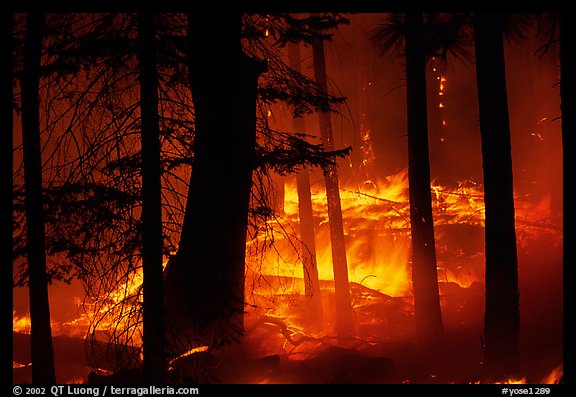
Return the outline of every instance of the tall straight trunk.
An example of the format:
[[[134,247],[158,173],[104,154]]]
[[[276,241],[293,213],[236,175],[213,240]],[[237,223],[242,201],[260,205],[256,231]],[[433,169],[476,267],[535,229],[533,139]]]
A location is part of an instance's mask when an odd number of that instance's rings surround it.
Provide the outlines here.
[[[0,47],[2,63],[2,68],[0,72],[0,125],[0,184],[2,191],[0,198],[0,246],[2,250],[0,254],[0,277],[2,284],[2,290],[6,297],[1,306],[2,314],[0,318],[8,331],[5,336],[12,333],[13,287],[13,245],[12,241],[13,235],[13,188],[12,184],[13,164],[13,120],[12,59],[13,16],[11,12],[1,11],[0,28]],[[12,354],[8,354],[12,349],[12,339],[5,337],[2,346],[3,355],[2,364],[0,368],[1,373],[8,374],[12,380]]]
[[[252,182],[252,173],[255,165],[257,84],[259,76],[267,68],[263,62],[252,59],[243,52],[241,41],[241,14],[227,13],[218,14],[218,35],[214,31],[214,14],[193,13],[188,15],[189,77],[194,104],[195,120],[194,157],[182,231],[178,251],[168,266],[166,278],[170,288],[166,296],[167,306],[175,323],[192,341],[193,345],[208,345],[211,349],[236,340],[243,336],[245,257],[248,215]],[[221,73],[224,66],[227,73]]]
[[[326,168],[324,176],[326,189],[328,213],[330,229],[332,258],[333,264],[335,292],[336,316],[336,330],[339,335],[348,335],[354,332],[353,310],[352,310],[345,243],[337,166],[333,165]],[[324,92],[328,92],[326,66],[323,39],[318,38],[313,45],[313,62],[315,81]],[[331,120],[329,112],[319,112],[319,118],[321,138],[325,151],[334,151],[334,141]]]
[[[405,44],[406,66],[407,108],[410,213],[412,245],[412,276],[414,300],[414,312],[417,335],[427,340],[437,340],[443,333],[443,328],[438,286],[434,228],[432,210],[428,140],[426,69],[423,20],[422,14],[407,13],[406,18],[406,29]]]
[[[48,280],[46,266],[45,219],[42,196],[42,169],[40,131],[40,106],[39,93],[42,40],[44,29],[44,14],[32,12],[27,15],[22,78],[22,124],[26,225],[27,229],[27,254],[29,285],[29,296],[31,327],[32,382],[48,384],[55,383],[55,372],[50,317],[50,311],[48,293]]]
[[[576,151],[576,87],[574,53],[576,47],[574,27],[567,13],[560,13],[560,84],[562,131],[563,161],[564,161],[563,174],[565,196],[568,196],[566,186],[573,184],[576,179],[576,165],[574,155]],[[576,280],[576,271],[574,266],[576,259],[574,248],[564,241],[563,250],[563,269],[564,303],[563,310],[565,314],[564,327],[564,340],[563,382],[569,384],[576,384],[576,351],[573,336],[575,332],[574,320],[573,316],[575,311],[576,291],[574,287],[574,280]],[[574,236],[575,228],[575,218],[576,212],[573,205],[568,204],[563,207],[564,216],[563,229],[565,236]],[[567,315],[572,316],[573,320],[568,320]],[[569,203],[568,199],[563,202]]]
[[[484,325],[485,361],[489,366],[496,365],[505,368],[512,369],[518,356],[518,345],[520,322],[517,251],[515,229],[511,143],[505,72],[505,61],[502,32],[503,16],[478,14],[474,19],[477,83],[484,178],[486,271],[485,278],[485,321]]]
[[[296,174],[300,226],[301,248],[305,294],[309,309],[310,318],[320,321],[322,317],[322,308],[316,254],[314,225],[312,200],[310,188],[310,183],[309,170],[304,168]],[[300,51],[299,44],[290,44],[288,49],[289,51],[289,64],[292,69],[300,73],[302,72]],[[295,117],[293,120],[293,127],[296,132],[301,133],[305,133],[305,120],[301,117]]]
[[[166,363],[164,343],[163,296],[163,254],[162,225],[160,142],[160,133],[158,107],[158,75],[156,63],[156,47],[154,17],[153,13],[139,13],[138,18],[139,46],[139,70],[141,122],[142,161],[142,255],[143,277],[143,369],[145,378],[154,383],[160,383],[164,381],[166,370]]]

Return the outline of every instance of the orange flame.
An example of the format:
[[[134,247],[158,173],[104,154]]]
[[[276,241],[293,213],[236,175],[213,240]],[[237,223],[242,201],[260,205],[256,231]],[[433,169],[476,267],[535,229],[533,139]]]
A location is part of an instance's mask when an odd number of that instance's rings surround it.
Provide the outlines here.
[[[556,384],[560,383],[561,380],[563,375],[563,366],[559,366],[555,368],[539,383],[544,384]]]

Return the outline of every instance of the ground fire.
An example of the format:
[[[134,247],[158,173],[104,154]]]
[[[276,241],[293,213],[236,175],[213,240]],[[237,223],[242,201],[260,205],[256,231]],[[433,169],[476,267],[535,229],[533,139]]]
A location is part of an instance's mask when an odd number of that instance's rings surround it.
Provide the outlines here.
[[[459,352],[461,362],[470,366],[462,374],[446,373],[415,373],[403,379],[377,358],[406,354],[405,360],[415,359],[416,349],[409,262],[409,242],[407,182],[407,173],[403,171],[382,181],[365,184],[364,189],[342,188],[341,196],[346,229],[349,270],[356,334],[347,340],[340,340],[335,333],[332,272],[325,198],[321,185],[313,191],[317,236],[316,248],[324,318],[308,318],[301,259],[295,226],[298,221],[297,192],[291,180],[286,185],[283,215],[271,222],[275,237],[274,244],[263,250],[254,248],[260,241],[252,241],[248,248],[246,320],[248,353],[254,361],[269,359],[272,364],[263,365],[264,373],[241,373],[241,377],[231,376],[229,381],[270,383],[285,382],[314,382],[337,373],[340,360],[358,360],[360,368],[346,374],[346,381],[361,382],[420,382],[441,383],[557,383],[562,376],[557,357],[550,356],[542,369],[526,368],[526,376],[516,379],[474,379],[474,369],[479,377],[481,343],[479,336],[482,319],[482,289],[483,265],[482,242],[483,206],[481,185],[464,180],[454,188],[447,188],[434,183],[432,187],[435,199],[435,225],[438,231],[439,269],[441,301],[446,327],[457,341],[454,345],[447,343],[444,352],[435,352],[443,359]],[[55,337],[81,338],[93,319],[102,317],[97,327],[102,333],[125,325],[118,323],[118,312],[111,310],[140,289],[142,280],[140,273],[108,295],[106,304],[80,302],[82,297],[75,297],[79,315],[70,321],[52,323]],[[541,244],[550,244],[557,249],[561,243],[561,234],[557,226],[550,222],[545,199],[540,203],[530,204],[519,199],[517,216],[520,251],[542,249]],[[14,314],[14,331],[22,336],[30,333],[30,318]],[[327,373],[318,373],[319,379],[309,378],[307,363],[315,359],[326,368]],[[141,344],[141,329],[137,329],[128,341],[135,346]],[[472,343],[468,358],[463,354],[456,343]],[[13,367],[22,372],[30,362],[20,357]],[[207,347],[198,347],[172,362],[206,351]],[[82,378],[80,370],[71,380]],[[527,286],[535,280],[526,279]],[[528,260],[526,266],[536,266]],[[383,365],[382,373],[375,371]]]

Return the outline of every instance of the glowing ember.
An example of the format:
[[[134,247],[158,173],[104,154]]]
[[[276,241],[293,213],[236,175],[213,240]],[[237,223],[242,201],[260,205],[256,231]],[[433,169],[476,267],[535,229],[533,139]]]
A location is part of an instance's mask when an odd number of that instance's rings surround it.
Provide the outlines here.
[[[523,377],[519,379],[515,378],[508,378],[506,381],[502,382],[495,382],[495,384],[526,384],[526,379],[527,378]]]
[[[169,367],[172,368],[173,364],[174,364],[180,360],[198,353],[206,352],[210,349],[209,348],[208,346],[201,346],[193,348],[179,356],[173,359],[169,362]]]

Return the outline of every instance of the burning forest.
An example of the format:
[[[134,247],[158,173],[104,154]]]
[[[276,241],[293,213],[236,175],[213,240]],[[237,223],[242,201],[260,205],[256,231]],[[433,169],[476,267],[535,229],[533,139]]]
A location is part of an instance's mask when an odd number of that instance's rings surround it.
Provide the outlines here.
[[[11,109],[12,140],[4,147],[6,208],[2,234],[13,236],[2,258],[12,258],[10,269],[13,383],[219,384],[382,384],[569,383],[564,341],[564,273],[563,138],[574,129],[566,52],[570,51],[563,14],[398,13],[336,14],[71,13],[9,13],[3,40],[9,44],[6,107]]]

